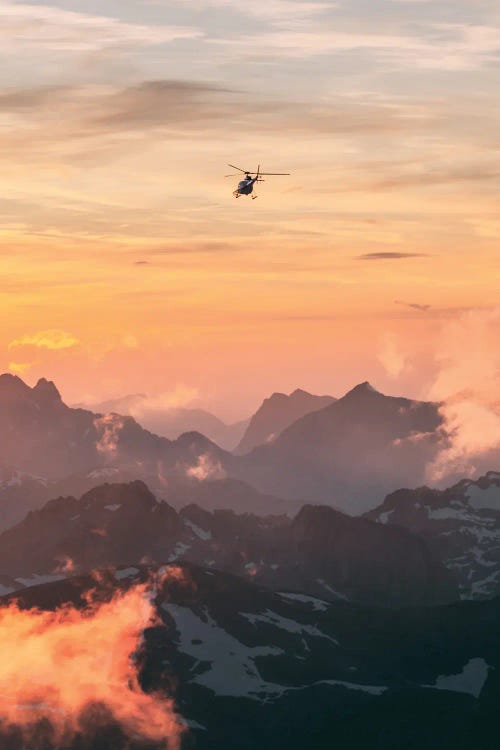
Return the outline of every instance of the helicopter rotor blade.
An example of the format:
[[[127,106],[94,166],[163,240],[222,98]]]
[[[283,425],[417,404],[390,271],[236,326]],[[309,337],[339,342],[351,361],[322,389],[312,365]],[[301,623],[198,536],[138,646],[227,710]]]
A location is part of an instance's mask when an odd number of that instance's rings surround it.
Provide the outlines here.
[[[234,165],[230,164],[227,165],[230,166],[230,167],[244,173],[249,173],[248,171],[240,168]]]
[[[263,175],[284,176],[290,176],[291,173],[273,173],[255,172],[248,171],[247,174],[259,176],[259,177]]]

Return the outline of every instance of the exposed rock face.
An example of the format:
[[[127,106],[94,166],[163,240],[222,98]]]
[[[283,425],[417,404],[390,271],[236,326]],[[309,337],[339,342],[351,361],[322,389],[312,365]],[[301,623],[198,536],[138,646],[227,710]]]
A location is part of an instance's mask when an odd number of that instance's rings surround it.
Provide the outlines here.
[[[367,520],[351,518],[330,508],[305,506],[294,520],[283,515],[260,517],[223,510],[210,512],[195,505],[186,506],[179,514],[166,502],[158,502],[143,483],[137,481],[123,485],[103,485],[83,495],[81,499],[63,497],[50,501],[42,510],[31,512],[23,522],[0,536],[0,571],[11,579],[24,579],[90,569],[100,565],[133,565],[145,560],[187,560],[225,570],[258,581],[275,590],[286,588],[334,599],[340,598],[386,606],[454,600],[456,592],[444,567],[436,562],[424,541],[404,530],[383,526]]]
[[[298,419],[309,413],[323,408],[334,402],[335,398],[328,396],[317,396],[300,389],[298,389],[289,395],[281,393],[275,393],[264,401],[262,405],[251,419],[243,437],[236,449],[236,453],[242,454],[246,453],[259,445],[273,441],[281,432]]]
[[[402,489],[388,495],[382,505],[368,513],[367,517],[387,526],[403,527],[419,535],[426,540],[434,553],[455,576],[463,598],[482,598],[500,594],[500,472],[491,472],[477,481],[465,480],[443,491],[422,487],[415,490]]]

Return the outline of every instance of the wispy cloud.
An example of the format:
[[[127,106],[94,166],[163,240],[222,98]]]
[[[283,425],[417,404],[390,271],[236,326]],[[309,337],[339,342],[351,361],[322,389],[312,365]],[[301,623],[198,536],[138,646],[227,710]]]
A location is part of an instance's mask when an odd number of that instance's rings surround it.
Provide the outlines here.
[[[31,363],[17,362],[10,362],[8,365],[8,370],[13,373],[17,375],[21,375],[31,368],[32,364]]]
[[[498,44],[499,28],[492,26],[453,24],[429,24],[423,27],[420,35],[409,34],[403,28],[400,33],[354,32],[337,28],[325,29],[318,25],[316,29],[301,30],[285,29],[230,39],[209,39],[210,42],[224,47],[240,57],[244,55],[267,57],[282,56],[292,58],[304,58],[347,53],[371,53],[378,63],[382,63],[388,68],[459,71],[479,69],[498,60],[500,53]]]
[[[379,260],[396,260],[412,258],[427,257],[427,254],[421,253],[390,252],[375,252],[371,253],[368,253],[357,256],[358,260],[378,261]]]
[[[78,338],[65,331],[56,329],[50,329],[37,332],[33,334],[26,334],[11,341],[7,347],[10,349],[27,346],[32,346],[40,349],[57,350],[68,349],[76,346],[80,343]]]
[[[269,22],[293,21],[302,23],[309,18],[313,18],[326,11],[330,11],[338,7],[336,2],[302,2],[298,0],[253,0],[253,2],[234,2],[234,0],[181,0],[182,3],[197,8],[212,8],[221,11],[228,10]]]
[[[431,305],[427,304],[414,303],[401,301],[399,300],[395,300],[394,303],[398,305],[404,306],[409,308],[424,312],[428,311],[431,307]]]
[[[382,338],[381,346],[378,355],[379,360],[390,378],[395,379],[399,377],[408,366],[408,356],[402,351],[396,338],[393,334],[387,333]]]
[[[122,46],[145,46],[165,43],[178,39],[191,39],[200,37],[203,33],[197,29],[187,27],[162,25],[152,26],[126,22],[112,17],[92,15],[63,9],[47,5],[26,4],[4,1],[0,6],[0,42],[3,53],[13,49],[19,52],[23,48],[33,48],[64,53],[71,52],[87,52]]]

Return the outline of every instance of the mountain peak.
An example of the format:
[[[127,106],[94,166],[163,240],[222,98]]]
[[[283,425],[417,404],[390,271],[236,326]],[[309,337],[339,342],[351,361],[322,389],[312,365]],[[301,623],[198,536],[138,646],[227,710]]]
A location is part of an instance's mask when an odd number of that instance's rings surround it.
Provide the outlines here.
[[[353,388],[344,396],[344,398],[357,396],[361,396],[370,394],[383,395],[371,385],[368,381],[364,381]]]
[[[9,373],[4,373],[0,375],[0,394],[4,394],[10,396],[27,393],[30,389],[23,380],[16,375]]]
[[[44,378],[40,378],[36,385],[33,389],[33,393],[39,397],[43,398],[46,401],[61,401],[61,396],[57,388],[53,382],[48,380]]]
[[[311,398],[311,394],[303,389],[299,388],[297,388],[291,393],[290,394],[290,398],[301,398],[306,397]]]

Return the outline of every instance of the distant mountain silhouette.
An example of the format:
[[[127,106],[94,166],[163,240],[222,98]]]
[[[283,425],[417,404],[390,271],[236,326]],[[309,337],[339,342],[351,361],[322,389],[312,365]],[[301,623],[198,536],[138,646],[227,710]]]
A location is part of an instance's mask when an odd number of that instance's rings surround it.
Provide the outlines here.
[[[275,393],[264,401],[251,420],[235,452],[241,454],[246,453],[255,447],[273,440],[286,428],[298,419],[311,412],[324,408],[336,400],[330,396],[315,396],[299,388],[289,395],[281,393]]]
[[[131,394],[120,398],[113,399],[85,406],[95,412],[104,414],[113,413],[134,417],[147,429],[163,437],[174,440],[185,432],[200,432],[226,450],[232,450],[239,442],[248,424],[249,419],[232,424],[227,424],[211,413],[203,409],[182,407],[167,407],[150,400],[145,394]]]
[[[306,498],[310,501],[325,503],[355,513],[371,508],[396,486],[417,486],[423,482],[426,466],[435,455],[442,437],[438,431],[442,424],[438,404],[385,396],[366,382],[357,386],[331,405],[302,417],[286,429],[271,443],[258,447],[240,459],[236,473],[262,491],[290,498]]]
[[[3,432],[0,448],[0,465],[32,474],[51,480],[58,480],[76,473],[85,473],[101,467],[118,467],[140,476],[151,474],[164,476],[168,474],[185,476],[189,470],[196,471],[199,463],[200,477],[217,476],[220,464],[232,458],[210,440],[197,432],[185,433],[174,441],[158,436],[144,429],[131,417],[114,414],[99,414],[83,409],[72,409],[64,404],[54,384],[42,378],[32,389],[16,376],[5,374],[0,377],[0,421]]]

